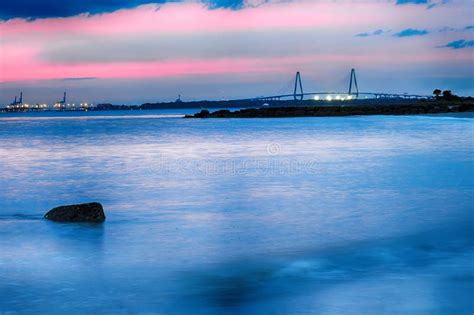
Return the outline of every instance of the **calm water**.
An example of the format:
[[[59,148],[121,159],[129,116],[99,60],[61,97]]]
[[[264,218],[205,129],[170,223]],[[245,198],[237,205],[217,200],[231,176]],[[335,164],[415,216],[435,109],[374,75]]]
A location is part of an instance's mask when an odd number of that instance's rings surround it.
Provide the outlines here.
[[[60,313],[141,314],[471,314],[474,310],[474,123],[472,116],[439,116],[205,120],[185,120],[171,115],[177,112],[142,112],[36,115],[0,115],[0,314],[49,314]],[[59,224],[42,220],[42,215],[56,205],[99,200],[104,206],[108,220],[101,226],[82,224]]]

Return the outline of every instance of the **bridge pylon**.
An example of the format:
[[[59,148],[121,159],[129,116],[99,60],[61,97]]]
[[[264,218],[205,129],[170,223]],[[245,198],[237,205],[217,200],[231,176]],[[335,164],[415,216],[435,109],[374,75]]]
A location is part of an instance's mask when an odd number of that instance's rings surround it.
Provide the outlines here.
[[[355,93],[356,99],[359,95],[359,92],[356,75],[355,68],[351,69],[350,81],[348,95],[352,95],[353,93],[353,85],[355,89]]]
[[[293,97],[294,95],[294,100],[303,100],[304,96],[303,88],[302,84],[302,80],[300,72],[299,71],[296,73],[294,89]],[[297,93],[298,91],[299,89],[299,93]]]

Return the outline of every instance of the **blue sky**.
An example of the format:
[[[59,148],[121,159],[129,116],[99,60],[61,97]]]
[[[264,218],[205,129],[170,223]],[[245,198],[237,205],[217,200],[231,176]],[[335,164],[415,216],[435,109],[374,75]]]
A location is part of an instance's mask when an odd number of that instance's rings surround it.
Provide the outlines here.
[[[66,89],[71,97],[80,101],[87,90],[87,102],[137,103],[175,99],[179,93],[187,100],[249,97],[277,92],[300,70],[303,76],[305,90],[345,90],[350,69],[357,68],[361,89],[370,92],[388,92],[429,94],[435,88],[450,89],[459,94],[474,94],[474,28],[472,22],[473,4],[469,1],[363,1],[261,0],[163,1],[135,0],[131,1],[107,0],[61,1],[20,0],[0,3],[1,60],[0,87],[0,103],[7,103],[22,90],[29,102],[54,102]]]

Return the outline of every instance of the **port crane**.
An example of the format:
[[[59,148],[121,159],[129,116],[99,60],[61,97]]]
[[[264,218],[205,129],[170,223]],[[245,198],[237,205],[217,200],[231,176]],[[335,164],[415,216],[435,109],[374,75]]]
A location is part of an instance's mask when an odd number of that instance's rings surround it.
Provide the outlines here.
[[[20,96],[18,102],[17,100],[17,96],[15,96],[14,101],[9,105],[13,106],[17,106],[22,105],[23,101],[22,92],[20,92]]]
[[[66,107],[66,92],[64,92],[63,97],[63,99],[55,103],[54,107],[62,109]]]

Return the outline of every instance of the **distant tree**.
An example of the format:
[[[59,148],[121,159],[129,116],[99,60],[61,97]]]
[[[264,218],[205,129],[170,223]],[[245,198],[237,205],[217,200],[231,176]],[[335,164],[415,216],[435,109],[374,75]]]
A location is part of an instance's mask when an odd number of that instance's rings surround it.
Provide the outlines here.
[[[439,89],[435,89],[433,92],[434,96],[435,95],[438,99],[442,93],[443,92]]]
[[[447,99],[451,99],[453,95],[451,90],[446,90],[442,92],[443,98]]]

